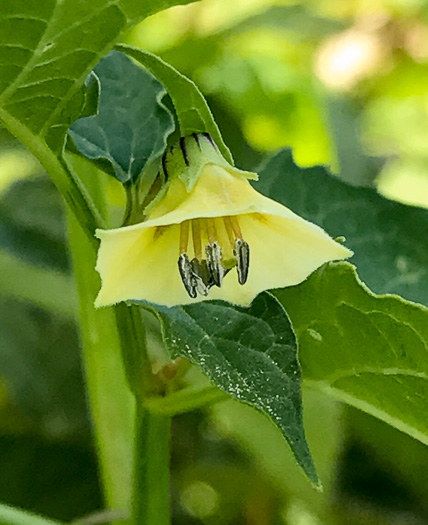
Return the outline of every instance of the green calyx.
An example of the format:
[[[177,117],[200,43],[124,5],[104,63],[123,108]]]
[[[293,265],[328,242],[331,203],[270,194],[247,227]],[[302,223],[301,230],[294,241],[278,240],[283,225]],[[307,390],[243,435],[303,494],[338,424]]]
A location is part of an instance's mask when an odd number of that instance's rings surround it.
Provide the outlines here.
[[[240,170],[234,167],[223,157],[211,136],[207,133],[203,133],[197,134],[195,133],[187,137],[183,137],[168,151],[164,155],[162,161],[162,167],[165,177],[167,183],[175,177],[179,177],[186,186],[187,191],[191,191],[199,178],[205,166],[212,164],[219,166],[234,174],[238,174],[246,178],[257,181],[258,177],[255,173]]]
[[[214,165],[219,166],[233,174],[252,180],[258,180],[258,176],[256,173],[240,170],[232,165],[223,157],[211,136],[207,133],[194,133],[186,137],[181,137],[179,141],[175,144],[163,154],[161,163],[160,172],[153,186],[157,194],[149,199],[147,204],[144,208],[144,214],[146,218],[151,212],[151,211],[165,194],[171,182],[178,178],[183,182],[188,192],[192,191],[196,183],[207,165]],[[155,189],[155,185],[160,182],[160,186]]]

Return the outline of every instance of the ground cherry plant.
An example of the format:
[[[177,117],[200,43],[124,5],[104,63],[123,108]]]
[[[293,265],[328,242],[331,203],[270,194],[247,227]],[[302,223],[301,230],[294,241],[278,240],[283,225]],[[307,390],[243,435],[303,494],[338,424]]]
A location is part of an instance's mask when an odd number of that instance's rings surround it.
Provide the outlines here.
[[[308,493],[318,494],[331,480],[325,468],[334,458],[317,460],[324,443],[319,443],[313,458],[305,433],[302,382],[315,400],[319,395],[356,408],[428,445],[426,409],[428,368],[427,261],[428,212],[387,200],[370,188],[352,186],[331,175],[325,166],[300,168],[289,149],[281,149],[266,157],[259,166],[235,166],[233,147],[222,138],[229,132],[218,125],[202,92],[196,84],[162,58],[137,47],[121,43],[128,30],[150,15],[189,0],[127,0],[79,2],[68,0],[3,0],[0,6],[0,122],[36,157],[62,196],[68,220],[68,242],[77,287],[85,385],[105,504],[96,522],[165,525],[171,522],[170,474],[171,421],[175,417],[208,407],[213,411],[230,398],[263,414],[261,424],[280,435],[296,463],[276,475],[285,477],[291,494],[296,474],[296,501],[304,501]],[[75,293],[53,272],[37,303],[50,304],[59,316],[68,314],[67,306],[56,306],[59,296]],[[5,504],[0,506],[0,525],[61,523]],[[33,280],[32,270],[18,264],[15,279]],[[275,457],[275,447],[259,445],[259,457]],[[246,423],[238,409],[230,434]],[[290,525],[321,522],[294,520],[291,510],[283,520]],[[329,433],[328,414],[319,409],[320,422]],[[248,434],[260,429],[249,425]]]

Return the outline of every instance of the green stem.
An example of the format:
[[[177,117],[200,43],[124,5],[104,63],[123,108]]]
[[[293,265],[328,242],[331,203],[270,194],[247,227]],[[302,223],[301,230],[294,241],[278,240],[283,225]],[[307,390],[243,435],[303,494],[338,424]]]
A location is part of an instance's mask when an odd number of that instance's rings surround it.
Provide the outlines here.
[[[21,509],[9,506],[4,504],[0,504],[0,525],[65,525],[61,522],[47,518],[25,511]]]
[[[96,253],[74,217],[69,214],[70,234],[70,242],[73,259],[75,276],[79,292],[81,331],[83,339],[82,357],[85,369],[87,386],[102,478],[107,504],[111,509],[126,510],[130,508],[131,498],[133,450],[133,421],[134,399],[128,387],[121,355],[121,343],[116,322],[116,314],[114,308],[95,309],[93,304],[100,285],[95,269]]]
[[[121,346],[123,362],[129,386],[136,397],[143,398],[150,392],[152,381],[152,374],[150,362],[147,351],[146,335],[140,311],[137,306],[128,306],[124,303],[119,303],[115,308],[116,320],[119,334],[121,341]]]
[[[170,525],[169,476],[170,444],[171,421],[170,417],[153,413],[144,408],[141,403],[137,403],[135,427],[134,474],[133,496],[132,505],[133,525]]]
[[[211,404],[230,399],[229,395],[221,391],[216,386],[209,386],[204,388],[194,388],[190,387],[170,394],[165,397],[150,397],[145,400],[144,406],[149,410],[160,415],[171,416],[188,412]]]

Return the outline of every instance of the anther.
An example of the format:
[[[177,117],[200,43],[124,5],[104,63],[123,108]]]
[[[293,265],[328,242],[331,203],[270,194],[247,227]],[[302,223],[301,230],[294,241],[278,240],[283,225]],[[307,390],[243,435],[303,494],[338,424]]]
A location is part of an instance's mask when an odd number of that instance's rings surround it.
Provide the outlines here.
[[[181,279],[188,294],[192,298],[197,298],[197,285],[196,280],[194,274],[192,270],[192,266],[186,253],[182,253],[179,257],[178,262],[178,266]]]
[[[212,287],[214,283],[210,272],[206,260],[198,260],[195,256],[191,262],[192,271],[194,275],[197,291],[199,293],[204,296],[207,296],[211,287]]]
[[[248,243],[244,240],[239,238],[235,240],[234,250],[234,254],[237,260],[237,264],[238,280],[239,284],[244,285],[248,278],[249,269],[250,255],[250,249]]]
[[[225,274],[225,269],[222,264],[222,252],[221,247],[217,241],[213,241],[206,245],[206,252],[208,267],[215,285],[221,288],[222,281]]]

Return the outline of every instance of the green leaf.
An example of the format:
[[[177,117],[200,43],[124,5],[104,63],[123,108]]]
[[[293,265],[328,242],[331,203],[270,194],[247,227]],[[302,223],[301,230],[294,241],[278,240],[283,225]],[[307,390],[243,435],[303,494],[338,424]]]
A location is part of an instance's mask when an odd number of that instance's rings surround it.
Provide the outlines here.
[[[360,282],[352,265],[342,262],[325,265],[299,286],[278,290],[275,294],[289,314],[298,337],[300,351],[299,355],[305,381],[332,396],[365,411],[405,432],[428,445],[428,420],[420,415],[426,414],[426,402],[428,395],[428,308],[408,302],[396,296],[378,296],[373,294]]]
[[[63,204],[54,186],[46,175],[16,182],[0,196],[0,249],[11,252],[25,261],[57,270],[66,270],[70,267],[66,246],[65,222]]]
[[[82,373],[80,366],[79,343],[75,326],[69,321],[30,305],[3,298],[0,301],[0,329],[2,342],[0,354],[0,365],[1,375],[6,381],[9,395],[34,430],[43,435],[53,438],[88,438],[89,433]]]
[[[299,464],[313,483],[318,483],[318,479],[305,437],[302,418],[301,380],[295,335],[285,311],[273,297],[265,293],[258,296],[249,308],[238,307],[222,302],[215,302],[172,308],[157,307],[156,312],[162,321],[165,340],[172,355],[185,357],[196,364],[204,371],[214,384],[237,400],[253,406],[268,416],[281,431],[288,442]]]
[[[117,50],[122,51],[132,57],[140,63],[162,82],[171,98],[175,108],[180,128],[181,135],[185,136],[195,132],[208,132],[213,138],[220,150],[222,154],[229,163],[233,164],[233,159],[229,150],[223,140],[219,129],[204,97],[194,82],[189,79],[154,54],[129,46],[120,44],[116,46]]]
[[[76,2],[72,0],[40,0],[34,3],[23,0],[5,0],[0,3],[0,120],[41,162],[74,212],[90,239],[96,227],[102,225],[102,221],[76,178],[61,159],[65,136],[70,125],[80,116],[85,104],[84,81],[101,57],[108,53],[124,32],[143,18],[174,5],[189,3],[193,0],[154,0],[145,2],[131,0]]]
[[[340,32],[346,28],[345,24],[336,19],[324,18],[313,13],[306,6],[300,5],[275,5],[261,12],[247,18],[232,28],[227,30],[222,33],[222,37],[235,33],[262,28],[274,29],[278,31],[282,31],[291,32],[293,40],[303,40],[316,41],[326,36]]]
[[[221,433],[239,442],[245,452],[250,454],[262,471],[271,481],[273,486],[287,498],[293,495],[313,506],[319,508],[325,505],[335,485],[336,477],[336,461],[342,449],[344,435],[341,421],[342,405],[331,398],[320,394],[319,392],[303,388],[304,421],[307,438],[324,490],[320,492],[314,490],[294,461],[280,432],[270,424],[268,420],[251,408],[231,400],[213,405],[209,412]]]
[[[0,291],[2,296],[13,298],[36,305],[68,320],[76,320],[78,311],[76,286],[72,276],[66,273],[57,271],[33,264],[27,263],[5,251],[0,250]]]
[[[377,293],[397,293],[410,300],[428,304],[428,245],[426,241],[428,233],[428,210],[408,206],[383,198],[375,190],[350,186],[331,176],[325,167],[318,166],[304,170],[295,164],[290,150],[282,150],[269,160],[260,170],[260,180],[254,185],[257,190],[287,206],[303,217],[321,226],[332,236],[345,236],[347,245],[356,253],[351,260],[357,267],[359,275],[368,286]]]
[[[30,2],[23,0],[5,0],[0,7],[0,61],[1,65],[0,84],[0,105],[6,119],[11,118],[19,122],[33,134],[45,140],[53,152],[60,153],[68,126],[79,117],[83,102],[83,85],[86,77],[101,57],[107,53],[119,39],[122,33],[140,20],[158,11],[174,5],[190,3],[191,0],[153,0],[146,2],[135,0],[121,0],[111,3],[102,0],[80,3],[70,0],[61,1],[49,0]]]
[[[93,71],[99,80],[101,89],[98,114],[77,120],[71,127],[69,132],[77,148],[82,154],[91,159],[107,159],[107,170],[104,162],[100,165],[123,183],[137,179],[146,163],[157,160],[166,147],[167,139],[174,129],[173,117],[161,101],[165,93],[163,86],[148,72],[135,64],[125,55],[113,50],[109,55],[101,60]]]

